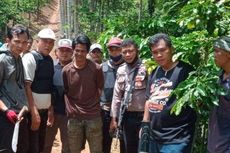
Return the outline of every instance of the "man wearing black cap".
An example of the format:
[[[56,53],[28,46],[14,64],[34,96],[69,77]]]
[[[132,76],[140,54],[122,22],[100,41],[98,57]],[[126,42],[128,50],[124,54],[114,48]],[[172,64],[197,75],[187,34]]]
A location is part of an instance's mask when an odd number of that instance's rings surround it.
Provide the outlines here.
[[[215,61],[216,65],[222,69],[221,75],[219,77],[219,84],[227,91],[227,95],[220,95],[219,98],[219,105],[215,107],[212,111],[210,118],[209,125],[208,146],[208,151],[211,153],[230,153],[230,114],[229,116],[230,108],[230,36],[223,36],[215,41],[214,46],[214,53]]]

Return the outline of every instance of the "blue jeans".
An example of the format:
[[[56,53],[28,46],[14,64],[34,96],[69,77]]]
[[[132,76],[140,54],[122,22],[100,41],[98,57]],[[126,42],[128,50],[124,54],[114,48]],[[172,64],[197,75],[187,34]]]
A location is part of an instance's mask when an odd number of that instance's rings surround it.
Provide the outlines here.
[[[90,152],[91,153],[102,153],[102,122],[101,117],[99,117],[94,119],[88,120],[81,120],[73,118],[70,118],[68,121],[68,126],[67,124],[68,132],[68,136],[70,152],[73,153],[80,153],[82,149],[82,145],[84,142],[85,141],[84,136],[85,136],[87,141],[88,141]]]
[[[158,143],[152,139],[150,141],[150,149],[149,153],[191,153],[192,143],[188,143],[184,142],[183,143],[167,144],[162,144]]]

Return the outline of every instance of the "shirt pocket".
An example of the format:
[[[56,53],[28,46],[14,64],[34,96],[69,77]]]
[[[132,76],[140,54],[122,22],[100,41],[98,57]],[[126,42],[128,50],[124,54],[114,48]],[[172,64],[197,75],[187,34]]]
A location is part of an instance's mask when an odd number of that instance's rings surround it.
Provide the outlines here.
[[[146,84],[145,75],[137,75],[135,78],[135,85],[134,83],[135,89],[145,89],[146,88]]]

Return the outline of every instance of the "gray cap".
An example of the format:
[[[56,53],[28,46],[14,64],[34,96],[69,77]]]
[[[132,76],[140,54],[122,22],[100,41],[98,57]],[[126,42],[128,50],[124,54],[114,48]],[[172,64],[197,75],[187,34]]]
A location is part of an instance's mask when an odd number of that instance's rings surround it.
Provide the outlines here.
[[[214,42],[214,47],[217,48],[223,49],[224,50],[230,52],[230,36],[223,36],[219,38]]]

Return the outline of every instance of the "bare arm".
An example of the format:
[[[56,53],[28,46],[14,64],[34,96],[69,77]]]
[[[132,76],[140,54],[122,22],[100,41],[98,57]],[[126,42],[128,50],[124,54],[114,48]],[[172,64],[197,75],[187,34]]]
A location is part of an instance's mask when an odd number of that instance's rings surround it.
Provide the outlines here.
[[[54,122],[54,113],[53,106],[51,105],[48,110],[48,115],[47,126],[48,126],[52,127]]]
[[[148,107],[149,102],[147,101],[146,100],[144,111],[143,122],[149,122],[150,120],[149,108]]]
[[[41,119],[40,121],[40,116],[37,109],[35,104],[34,103],[33,94],[32,96],[31,84],[33,84],[29,81],[25,81],[25,87],[27,98],[28,99],[29,109],[31,113],[31,118],[32,122],[31,126],[31,130],[35,130],[34,131],[38,129],[40,125]]]
[[[0,110],[4,112],[5,111],[8,109],[5,104],[4,104],[2,100],[0,100]]]

